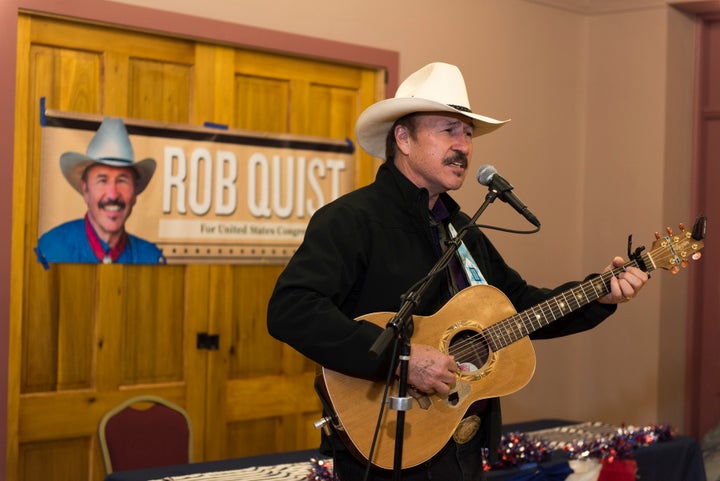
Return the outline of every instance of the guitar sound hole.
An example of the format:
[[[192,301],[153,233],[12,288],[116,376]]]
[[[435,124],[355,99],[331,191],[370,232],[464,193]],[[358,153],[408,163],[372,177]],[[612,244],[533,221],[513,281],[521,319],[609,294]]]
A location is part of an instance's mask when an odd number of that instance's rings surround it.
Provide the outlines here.
[[[490,351],[488,343],[483,334],[479,332],[470,330],[464,330],[455,335],[450,342],[449,353],[453,355],[461,370],[465,372],[471,372],[481,369],[487,362],[490,356]]]

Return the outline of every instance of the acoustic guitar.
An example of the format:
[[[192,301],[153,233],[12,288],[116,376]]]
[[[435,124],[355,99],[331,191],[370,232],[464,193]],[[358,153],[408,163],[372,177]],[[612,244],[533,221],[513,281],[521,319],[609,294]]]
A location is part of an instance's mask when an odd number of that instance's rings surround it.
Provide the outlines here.
[[[676,273],[691,260],[699,259],[705,232],[706,218],[700,216],[691,233],[680,224],[680,232],[673,234],[670,228],[665,236],[657,235],[651,249],[644,253],[640,247],[625,265],[600,274],[518,314],[511,303],[501,291],[489,285],[471,286],[459,292],[434,314],[429,316],[414,316],[414,342],[437,346],[440,351],[453,355],[461,367],[455,387],[448,396],[428,395],[410,389],[413,400],[411,409],[405,411],[405,419],[402,467],[407,468],[419,465],[434,456],[447,442],[473,402],[483,399],[508,395],[522,389],[532,378],[535,368],[535,355],[529,334],[610,293],[610,280],[629,266],[637,267],[646,272],[663,269]],[[344,439],[348,447],[364,460],[369,459],[381,402],[384,397],[385,383],[352,377],[323,367],[318,379],[318,389],[335,415],[335,429]],[[384,408],[371,464],[386,469],[393,469],[397,412]],[[379,312],[363,316],[363,320],[385,327],[395,313]],[[397,380],[389,390],[391,395],[397,392]]]

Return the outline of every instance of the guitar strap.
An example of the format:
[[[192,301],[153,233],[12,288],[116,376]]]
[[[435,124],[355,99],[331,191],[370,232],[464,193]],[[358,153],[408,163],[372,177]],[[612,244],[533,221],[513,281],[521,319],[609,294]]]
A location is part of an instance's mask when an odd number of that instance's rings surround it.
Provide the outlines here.
[[[481,272],[475,261],[470,254],[467,248],[463,242],[461,242],[456,253],[464,270],[467,279],[470,285],[479,285],[488,284]],[[448,223],[448,229],[452,238],[456,238],[457,232],[451,223]]]

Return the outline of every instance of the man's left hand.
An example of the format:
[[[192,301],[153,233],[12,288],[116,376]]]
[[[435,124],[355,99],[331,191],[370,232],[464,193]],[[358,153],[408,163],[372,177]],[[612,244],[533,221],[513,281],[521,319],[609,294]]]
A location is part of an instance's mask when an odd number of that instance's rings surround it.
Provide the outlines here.
[[[648,280],[648,275],[640,269],[635,267],[628,267],[610,279],[610,293],[598,299],[598,302],[605,304],[615,304],[627,302],[635,297]],[[610,265],[606,268],[604,272],[608,272],[614,268],[624,266],[625,260],[621,257],[615,257]]]

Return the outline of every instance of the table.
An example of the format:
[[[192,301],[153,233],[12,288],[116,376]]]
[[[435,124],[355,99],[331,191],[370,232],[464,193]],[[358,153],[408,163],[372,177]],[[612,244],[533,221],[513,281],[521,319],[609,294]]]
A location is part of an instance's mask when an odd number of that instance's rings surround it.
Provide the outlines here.
[[[105,481],[147,481],[186,475],[256,468],[260,474],[243,478],[227,477],[228,480],[237,479],[267,479],[261,476],[274,468],[299,472],[298,476],[294,478],[286,474],[284,479],[304,479],[310,468],[309,459],[321,459],[325,457],[315,449],[181,465],[112,473],[107,476]],[[657,443],[637,449],[635,453],[639,478],[643,481],[706,481],[701,449],[699,445],[694,439],[684,436],[677,436],[671,441]],[[529,433],[540,430],[577,424],[576,422],[565,420],[547,419],[507,425],[503,428],[504,433],[515,432]],[[537,469],[530,463],[521,467],[490,471],[488,475],[488,481],[508,481],[522,473]],[[561,451],[553,451],[550,460],[543,463],[544,467],[567,461],[567,455]]]

